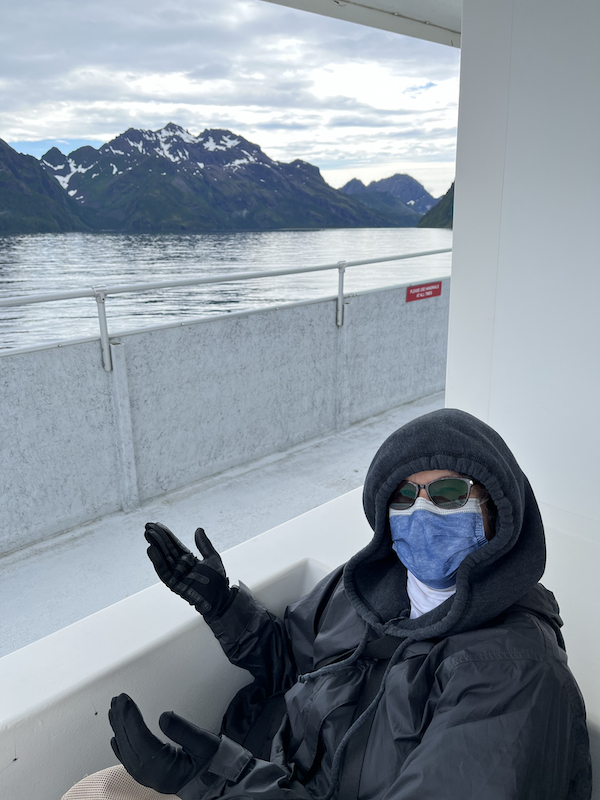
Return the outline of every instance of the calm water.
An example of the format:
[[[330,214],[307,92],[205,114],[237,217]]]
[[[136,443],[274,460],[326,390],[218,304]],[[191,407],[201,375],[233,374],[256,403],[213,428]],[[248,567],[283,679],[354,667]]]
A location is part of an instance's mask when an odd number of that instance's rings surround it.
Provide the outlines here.
[[[308,266],[450,247],[453,232],[439,229],[339,229],[331,230],[181,235],[68,234],[0,235],[0,297],[62,291],[99,285],[167,280],[214,274]],[[329,273],[278,277],[203,287],[190,287],[108,297],[106,303],[109,329],[111,333],[155,324],[337,294],[337,270]],[[58,339],[98,335],[96,304],[92,297],[27,306],[0,308],[0,349],[28,346]],[[450,253],[380,266],[355,267],[346,271],[345,290],[349,292],[409,281],[444,277],[450,275]]]

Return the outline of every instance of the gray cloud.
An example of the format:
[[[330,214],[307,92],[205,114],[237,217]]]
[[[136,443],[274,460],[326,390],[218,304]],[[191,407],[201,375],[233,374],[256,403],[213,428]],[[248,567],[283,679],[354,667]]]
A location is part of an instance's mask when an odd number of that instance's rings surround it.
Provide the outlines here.
[[[4,11],[4,34],[0,36],[0,75],[45,80],[69,74],[78,65],[144,72],[182,70],[199,77],[231,79],[243,68],[250,72],[272,73],[276,62],[278,71],[283,65],[300,76],[306,69],[326,65],[334,59],[384,64],[399,74],[439,80],[456,73],[457,53],[452,49],[253,0],[223,0],[218,4],[204,0],[180,0],[175,8],[161,0],[123,0],[117,3],[113,0],[61,0],[51,3],[41,0],[30,0],[26,3],[12,4]],[[294,55],[288,41],[301,53]]]
[[[457,77],[458,57],[457,50],[255,0],[179,0],[176,6],[163,0],[30,0],[26,3],[6,4],[0,36],[0,137],[11,140],[62,138],[103,140],[130,127],[157,129],[171,120],[197,133],[207,127],[227,127],[257,142],[272,156],[286,161],[298,157],[324,165],[374,162],[399,155],[399,147],[411,147],[416,158],[452,161],[454,132],[441,107],[407,108],[381,108],[341,93],[324,99],[314,94],[314,72],[338,64],[378,65],[394,77],[411,80],[406,94],[423,98],[437,83]],[[160,83],[175,72],[184,75],[188,84],[165,92]],[[261,133],[275,144],[263,144]],[[138,83],[146,75],[144,90]]]

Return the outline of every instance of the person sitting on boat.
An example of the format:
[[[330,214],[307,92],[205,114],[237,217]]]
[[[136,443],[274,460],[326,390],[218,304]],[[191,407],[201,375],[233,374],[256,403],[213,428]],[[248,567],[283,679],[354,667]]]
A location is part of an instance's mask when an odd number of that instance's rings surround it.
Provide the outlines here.
[[[445,409],[415,419],[390,436],[375,455],[364,485],[364,510],[375,535],[369,544],[278,618],[257,604],[246,587],[230,588],[220,558],[201,529],[195,533],[202,559],[195,558],[164,525],[147,524],[148,553],[161,580],[203,614],[231,662],[250,671],[256,681],[240,693],[227,713],[221,736],[205,731],[170,711],[160,717],[160,728],[176,745],[163,742],[148,730],[133,700],[124,694],[113,699],[110,712],[114,752],[144,794],[126,795],[140,799],[167,792],[183,800],[260,797],[264,800],[377,800],[473,799],[484,800],[585,800],[591,796],[590,758],[583,700],[567,664],[558,608],[553,595],[538,582],[546,564],[543,526],[531,486],[502,438],[488,426],[465,412]]]

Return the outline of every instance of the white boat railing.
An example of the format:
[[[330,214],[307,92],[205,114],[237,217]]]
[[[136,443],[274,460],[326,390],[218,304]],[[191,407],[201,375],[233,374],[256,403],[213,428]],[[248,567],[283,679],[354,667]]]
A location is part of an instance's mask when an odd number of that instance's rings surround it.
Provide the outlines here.
[[[343,324],[344,276],[346,268],[377,264],[386,262],[418,258],[451,252],[451,247],[384,257],[351,261],[342,261],[332,264],[271,270],[220,274],[168,281],[107,285],[102,285],[70,291],[8,296],[0,299],[0,307],[10,307],[81,298],[94,298],[97,304],[103,365],[106,371],[112,371],[110,339],[106,314],[106,298],[112,295],[145,292],[169,288],[244,281],[282,276],[334,270],[338,269],[338,285],[336,323],[340,328]]]

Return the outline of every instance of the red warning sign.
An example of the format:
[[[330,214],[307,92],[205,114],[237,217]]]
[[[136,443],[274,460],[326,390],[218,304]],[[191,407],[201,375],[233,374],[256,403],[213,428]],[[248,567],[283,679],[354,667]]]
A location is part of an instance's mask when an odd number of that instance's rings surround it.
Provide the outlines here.
[[[432,283],[424,284],[416,286],[411,286],[407,288],[406,297],[406,302],[418,300],[441,295],[441,289],[442,283],[439,281]]]

